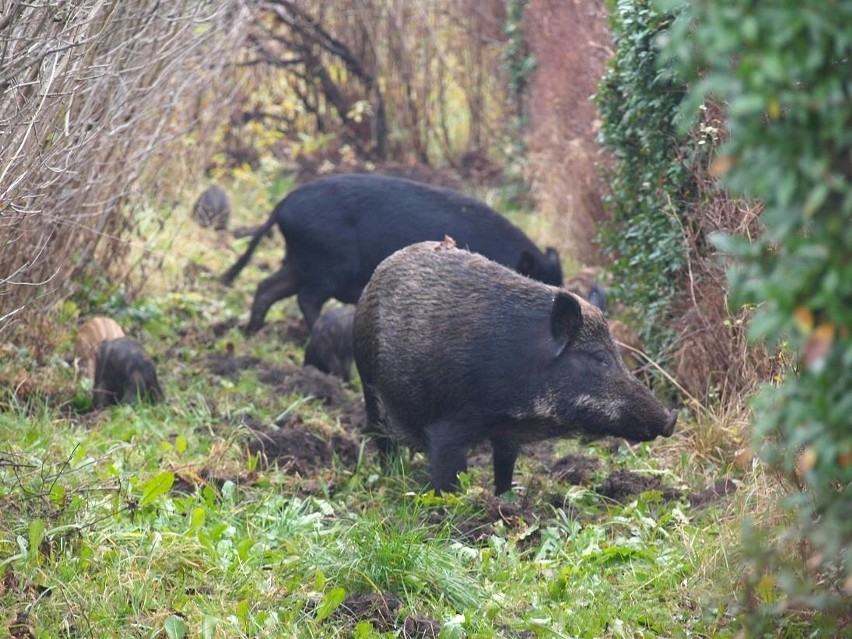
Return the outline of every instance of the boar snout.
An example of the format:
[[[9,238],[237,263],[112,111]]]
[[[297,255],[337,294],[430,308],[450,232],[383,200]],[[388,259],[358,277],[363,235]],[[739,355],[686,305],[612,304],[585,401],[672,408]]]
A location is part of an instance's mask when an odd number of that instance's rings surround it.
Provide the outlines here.
[[[669,437],[673,434],[674,430],[678,417],[678,411],[672,409],[669,413],[669,418],[667,422],[660,431],[660,435],[664,437]]]

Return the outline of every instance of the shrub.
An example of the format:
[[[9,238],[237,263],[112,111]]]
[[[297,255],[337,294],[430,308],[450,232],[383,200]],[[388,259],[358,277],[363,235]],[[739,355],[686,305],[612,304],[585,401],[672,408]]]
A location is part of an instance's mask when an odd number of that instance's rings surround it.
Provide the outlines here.
[[[666,36],[667,61],[676,65],[684,81],[692,82],[683,112],[689,116],[709,95],[726,103],[728,138],[713,164],[724,185],[740,196],[763,202],[763,231],[757,239],[720,235],[714,241],[734,259],[728,276],[736,303],[759,305],[750,327],[750,337],[788,351],[796,362],[782,379],[763,388],[755,400],[754,436],[764,461],[794,479],[798,486],[784,502],[797,516],[801,555],[797,564],[775,552],[754,576],[773,594],[759,598],[754,621],[797,605],[826,610],[842,603],[852,590],[852,557],[848,552],[852,539],[852,341],[852,231],[848,222],[852,213],[852,87],[848,68],[852,62],[852,3],[847,0],[803,3],[778,0],[760,3],[743,0],[725,2],[667,0],[662,8],[680,13]]]

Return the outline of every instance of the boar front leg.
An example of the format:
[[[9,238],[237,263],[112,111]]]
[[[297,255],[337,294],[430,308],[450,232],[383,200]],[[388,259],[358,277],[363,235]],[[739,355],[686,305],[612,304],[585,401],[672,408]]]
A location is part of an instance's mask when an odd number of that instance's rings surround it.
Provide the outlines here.
[[[467,470],[467,464],[466,453],[469,440],[458,435],[463,426],[454,421],[442,420],[431,424],[424,429],[427,441],[427,452],[429,461],[431,485],[438,492],[453,492],[458,486],[458,474]]]
[[[515,443],[498,438],[491,438],[495,487],[495,494],[498,495],[510,491],[511,487],[515,463],[519,453],[519,448]]]

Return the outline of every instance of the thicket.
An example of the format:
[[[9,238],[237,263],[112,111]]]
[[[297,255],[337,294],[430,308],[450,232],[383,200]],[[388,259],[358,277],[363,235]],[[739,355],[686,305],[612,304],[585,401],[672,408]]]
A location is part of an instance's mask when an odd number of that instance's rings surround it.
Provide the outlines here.
[[[681,230],[691,204],[689,183],[691,179],[684,156],[688,148],[686,137],[677,133],[675,117],[684,93],[684,85],[658,66],[655,36],[669,24],[670,16],[657,11],[647,2],[619,0],[610,16],[616,49],[596,97],[603,124],[600,135],[601,142],[616,157],[616,168],[610,174],[611,195],[605,200],[612,211],[612,223],[602,233],[604,244],[614,258],[613,268],[618,296],[628,307],[636,309],[643,339],[657,351],[669,336],[660,335],[659,329],[675,304],[686,259]]]
[[[403,0],[344,0],[333,3],[315,1],[265,0],[254,9],[250,46],[243,64],[265,78],[263,91],[251,90],[239,95],[234,107],[241,112],[244,126],[258,125],[278,132],[289,144],[292,153],[309,153],[329,147],[332,160],[347,159],[348,152],[361,161],[399,161],[429,164],[438,160],[458,166],[464,152],[487,150],[499,143],[503,130],[502,111],[506,90],[500,68],[505,10],[502,2],[465,0],[446,3],[414,3]],[[233,133],[232,146],[238,149],[242,132],[238,126]]]
[[[789,529],[750,529],[749,561],[743,579],[752,632],[761,632],[781,612],[806,609],[838,612],[852,595],[852,432],[849,427],[852,413],[852,261],[852,231],[849,226],[852,199],[852,2],[798,3],[709,2],[620,0],[614,4],[612,22],[617,51],[597,99],[603,118],[602,140],[618,159],[611,175],[613,224],[603,237],[615,256],[620,296],[644,318],[643,334],[663,361],[673,363],[679,379],[690,379],[684,365],[692,367],[691,391],[723,384],[741,394],[756,380],[765,380],[752,402],[754,447],[787,488],[783,505],[796,521]],[[789,367],[778,371],[766,351],[779,353]],[[720,279],[720,264],[728,265],[728,283]],[[743,344],[743,326],[747,326],[751,347]]]
[[[757,305],[749,336],[790,354],[793,364],[780,381],[763,386],[754,403],[754,437],[763,460],[791,479],[795,487],[783,504],[797,515],[796,525],[786,536],[798,541],[799,552],[792,557],[779,552],[779,544],[762,542],[753,549],[753,564],[746,577],[756,611],[753,622],[770,621],[775,614],[800,607],[831,610],[841,606],[849,616],[852,591],[852,457],[852,260],[852,73],[852,1],[805,3],[778,0],[760,3],[738,0],[726,3],[669,1],[665,7],[678,13],[666,40],[667,57],[691,88],[683,112],[687,118],[709,97],[724,102],[728,140],[715,156],[714,167],[724,185],[735,195],[763,202],[762,231],[758,237],[717,235],[714,243],[731,256],[730,283],[735,303]]]
[[[101,3],[90,0],[58,1],[33,3],[6,3],[0,22],[0,110],[3,134],[0,146],[0,331],[4,338],[51,348],[48,331],[38,325],[47,307],[89,285],[126,280],[124,258],[133,240],[134,211],[144,204],[141,194],[159,193],[164,198],[173,197],[187,172],[204,165],[209,151],[186,135],[203,120],[204,105],[227,98],[217,81],[224,63],[239,44],[239,33],[245,17],[239,3],[142,0],[138,2]],[[144,246],[147,237],[138,237],[135,242]]]
[[[727,304],[727,285],[723,268],[707,238],[720,230],[757,234],[760,205],[729,197],[710,173],[710,165],[716,149],[725,138],[724,113],[720,106],[709,101],[696,113],[680,116],[688,86],[670,64],[662,64],[657,40],[670,29],[674,15],[647,0],[620,0],[611,7],[611,24],[615,50],[595,99],[601,115],[600,141],[615,160],[607,175],[610,191],[605,200],[613,220],[600,232],[601,242],[612,258],[613,289],[637,327],[649,353],[661,364],[669,369],[693,398],[731,397],[769,375],[773,366],[763,349],[746,345],[744,325],[746,310],[731,312]]]

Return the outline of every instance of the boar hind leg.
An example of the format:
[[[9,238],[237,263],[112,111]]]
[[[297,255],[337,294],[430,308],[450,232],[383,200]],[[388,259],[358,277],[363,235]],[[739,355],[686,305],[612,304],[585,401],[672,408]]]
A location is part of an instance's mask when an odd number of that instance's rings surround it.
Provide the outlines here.
[[[299,289],[299,281],[292,267],[286,259],[280,269],[269,277],[259,283],[252,306],[250,319],[246,329],[246,333],[255,333],[263,326],[265,317],[270,307],[276,302],[297,293]]]
[[[398,456],[398,447],[383,431],[381,424],[383,419],[381,407],[381,403],[372,391],[368,383],[364,381],[364,389],[366,424],[365,434],[372,440],[378,449],[382,471],[387,472],[391,464]]]
[[[440,421],[426,426],[427,448],[432,486],[438,492],[453,492],[458,486],[458,474],[467,470],[467,464],[466,455],[468,442],[458,437],[459,426],[456,422]]]
[[[309,292],[301,291],[298,296],[298,304],[309,329],[311,329],[320,315],[323,304],[330,298],[330,295],[326,295],[313,291]]]
[[[518,447],[514,444],[497,438],[491,438],[492,448],[495,489],[495,494],[498,495],[510,491],[511,487],[514,468],[519,451]]]
[[[112,391],[96,386],[93,392],[92,403],[93,409],[98,410],[104,409],[115,402],[115,395]]]

